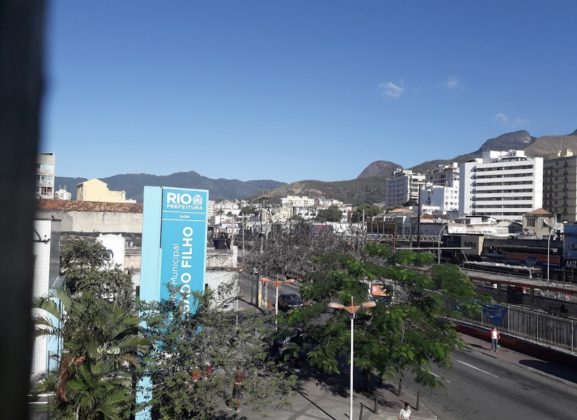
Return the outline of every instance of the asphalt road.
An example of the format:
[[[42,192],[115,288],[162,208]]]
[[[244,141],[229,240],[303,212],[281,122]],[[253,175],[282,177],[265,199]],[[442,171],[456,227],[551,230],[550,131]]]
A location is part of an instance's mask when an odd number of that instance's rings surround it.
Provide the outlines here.
[[[541,374],[508,360],[500,359],[481,349],[471,347],[453,354],[453,369],[436,372],[447,379],[444,389],[421,390],[421,401],[441,419],[448,420],[515,419],[545,419],[568,420],[577,418],[577,385],[568,381],[557,380],[550,376]],[[412,382],[405,385],[416,394],[418,386]],[[566,377],[570,368],[566,368],[564,372]]]
[[[437,415],[440,420],[532,419],[542,419],[571,420],[577,418],[577,370],[571,367],[555,365],[504,348],[497,356],[488,351],[489,344],[470,338],[465,350],[455,352],[452,357],[453,368],[434,372],[447,379],[444,387],[433,389],[424,389],[407,379],[404,384],[405,389],[414,396],[420,391],[421,403]],[[245,305],[256,302],[256,283],[252,281],[241,281],[240,286]],[[279,293],[298,293],[298,288],[291,285],[284,285],[279,288]],[[269,284],[268,293],[269,302],[274,303],[275,288]]]

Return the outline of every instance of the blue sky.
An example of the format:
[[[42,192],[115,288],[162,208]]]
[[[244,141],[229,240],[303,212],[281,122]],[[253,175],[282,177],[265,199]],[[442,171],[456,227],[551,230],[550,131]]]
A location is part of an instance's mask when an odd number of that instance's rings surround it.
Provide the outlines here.
[[[476,150],[486,139],[524,128],[534,136],[569,133],[577,129],[577,36],[574,31],[577,2],[569,0],[533,1],[454,1],[228,0],[124,0],[78,1],[56,0],[49,2],[43,150],[56,153],[57,176],[102,177],[125,173],[167,174],[192,170],[210,178],[271,179],[286,182],[308,179],[328,181],[353,179],[374,160],[388,160],[409,167],[430,159],[445,159]]]

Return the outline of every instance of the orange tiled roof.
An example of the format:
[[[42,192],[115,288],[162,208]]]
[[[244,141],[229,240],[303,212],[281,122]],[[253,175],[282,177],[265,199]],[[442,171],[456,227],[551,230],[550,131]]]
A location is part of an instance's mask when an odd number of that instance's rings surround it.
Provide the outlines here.
[[[553,216],[553,213],[543,208],[538,208],[540,209],[536,209],[526,214],[526,215],[533,216]]]
[[[41,199],[36,201],[38,210],[58,211],[103,212],[114,212],[137,213],[143,213],[143,205],[140,203],[120,203],[98,202],[67,200],[61,200]]]

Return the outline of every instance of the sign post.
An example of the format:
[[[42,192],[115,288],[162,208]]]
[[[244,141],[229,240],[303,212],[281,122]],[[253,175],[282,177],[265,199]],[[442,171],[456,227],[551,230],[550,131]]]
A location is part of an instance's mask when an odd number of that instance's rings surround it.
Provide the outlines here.
[[[156,187],[144,187],[144,202],[141,267],[140,299],[149,302],[174,299],[180,304],[183,312],[194,312],[196,308],[192,292],[204,292],[206,260],[208,191],[178,188]],[[152,398],[152,382],[150,377],[144,377],[139,380],[137,395],[137,403],[145,403]],[[138,412],[136,416],[137,420],[146,420],[151,418],[149,408]]]

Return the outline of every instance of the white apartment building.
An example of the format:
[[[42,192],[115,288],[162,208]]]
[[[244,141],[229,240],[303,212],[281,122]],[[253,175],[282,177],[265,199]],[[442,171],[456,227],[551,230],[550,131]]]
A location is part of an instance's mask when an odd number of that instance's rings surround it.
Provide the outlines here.
[[[61,200],[71,200],[72,195],[71,195],[70,191],[69,193],[66,188],[62,188],[61,186],[54,194],[54,199]]]
[[[417,173],[414,173],[410,170],[405,170],[397,169],[390,178],[385,181],[385,205],[388,209],[399,207],[412,200],[416,202],[419,200],[419,192],[421,188],[425,183],[425,175]]]
[[[226,215],[231,214],[234,216],[239,216],[241,209],[240,202],[236,200],[225,200],[221,201],[216,201],[214,204],[214,215]]]
[[[210,219],[214,217],[215,213],[215,202],[214,200],[210,200],[208,201],[207,210],[207,217]]]
[[[542,207],[543,187],[543,157],[528,158],[522,150],[512,150],[508,151],[487,151],[483,153],[482,157],[466,162],[460,166],[460,175],[459,212],[461,216],[466,215],[487,216],[499,220],[521,221],[523,215],[535,209]]]
[[[315,207],[315,201],[313,198],[309,198],[305,196],[288,196],[281,199],[282,207],[296,207],[300,208],[307,207]]]
[[[451,164],[445,165],[439,165],[432,170],[427,173],[427,182],[437,186],[456,187],[458,188],[459,184],[460,173],[459,166],[457,162],[452,162]]]
[[[333,206],[339,207],[340,208],[344,206],[344,204],[341,200],[322,198],[318,198],[318,207],[321,208],[327,208]]]
[[[421,190],[421,202],[422,206],[428,206],[437,207],[439,211],[444,213],[454,211],[458,211],[459,207],[459,191],[458,180],[456,186],[449,186],[433,185],[429,184]]]
[[[54,153],[41,153],[37,155],[36,190],[36,199],[54,199],[55,169],[55,157]]]

